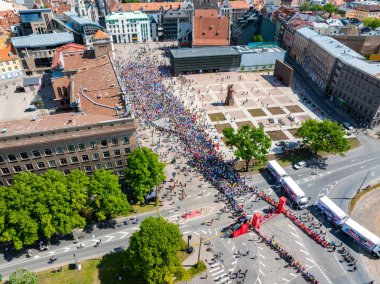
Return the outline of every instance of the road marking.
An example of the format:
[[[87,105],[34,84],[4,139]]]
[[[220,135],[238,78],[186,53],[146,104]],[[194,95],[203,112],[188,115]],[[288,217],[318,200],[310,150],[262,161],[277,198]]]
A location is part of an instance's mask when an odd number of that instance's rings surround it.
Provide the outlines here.
[[[231,265],[233,265],[237,263],[237,260],[236,260],[232,262],[231,261]]]
[[[201,230],[203,234],[207,234],[207,231],[205,230]]]
[[[308,252],[301,249],[300,250],[301,252],[307,255],[310,255]]]
[[[264,257],[263,255],[259,253],[259,256],[264,259],[265,259],[265,255]]]
[[[230,240],[229,238],[227,241],[228,245],[229,245],[231,241]]]
[[[187,232],[183,232],[183,234],[188,234],[192,232],[190,231],[185,231]]]
[[[305,268],[306,266],[309,270],[312,266],[308,264],[307,264],[305,264]]]
[[[289,282],[291,280],[284,278],[281,279],[287,282]]]
[[[232,251],[235,250],[235,245],[233,243],[232,250]]]
[[[212,233],[211,229],[208,229],[209,234],[213,234]]]
[[[221,269],[219,267],[215,267],[217,268],[212,268],[214,269],[208,271],[211,273],[215,271]]]
[[[259,273],[261,273],[264,277],[265,275],[265,274],[260,268]]]
[[[295,227],[289,224],[288,225],[289,227],[295,231],[296,231]]]
[[[263,248],[258,246],[256,247],[260,250],[263,250]]]
[[[194,234],[199,236],[200,234],[198,232],[194,232]]]
[[[219,274],[224,273],[224,270],[223,269],[219,271],[212,274],[211,273],[212,277],[213,277]]]
[[[309,187],[315,184],[316,183],[312,183],[310,184],[306,185]]]
[[[262,262],[260,260],[260,265],[264,266],[265,267],[267,266]]]
[[[296,240],[295,241],[296,243],[301,246],[305,248],[305,246],[301,243]]]
[[[229,279],[229,276],[226,277],[220,280],[220,283],[222,283],[226,280]],[[226,275],[227,275],[227,274],[226,273]]]
[[[322,269],[318,266],[317,267],[318,269],[330,284],[332,284],[332,282],[327,276]]]
[[[316,264],[315,261],[309,258],[306,258],[308,261],[314,263],[312,264]]]
[[[35,260],[41,257],[38,255],[35,256],[31,258]]]
[[[295,277],[299,275],[293,273],[289,273],[290,275]]]
[[[219,263],[213,263],[215,264],[211,264],[210,267],[212,268],[216,267],[220,265]]]
[[[299,236],[296,234],[292,232],[291,233],[292,235],[299,239]]]
[[[229,271],[234,271],[234,268],[230,268],[232,269],[229,269]]]

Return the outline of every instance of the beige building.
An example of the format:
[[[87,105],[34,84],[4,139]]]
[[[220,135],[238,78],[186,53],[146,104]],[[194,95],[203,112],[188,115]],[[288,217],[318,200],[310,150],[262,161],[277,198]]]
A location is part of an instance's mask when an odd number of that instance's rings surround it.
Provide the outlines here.
[[[364,5],[360,6],[357,6],[355,9],[355,16],[352,18],[355,18],[359,20],[359,21],[363,21],[366,18],[380,18],[380,5]]]
[[[12,44],[8,43],[4,48],[0,48],[0,81],[5,80],[17,78],[23,75],[23,69],[18,56]]]

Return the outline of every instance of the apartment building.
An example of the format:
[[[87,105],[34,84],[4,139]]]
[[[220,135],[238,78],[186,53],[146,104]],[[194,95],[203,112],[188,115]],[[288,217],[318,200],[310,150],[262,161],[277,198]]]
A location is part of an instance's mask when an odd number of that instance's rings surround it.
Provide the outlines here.
[[[0,48],[0,81],[5,80],[17,78],[22,76],[23,74],[23,69],[18,56],[12,44],[10,42],[8,45],[3,48]]]
[[[112,36],[114,42],[119,43],[141,42],[150,41],[151,39],[150,24],[149,17],[145,14],[139,11],[132,12],[121,12],[113,13],[106,17],[106,26],[108,30]]]
[[[67,174],[74,169],[80,169],[89,174],[102,167],[112,171],[120,177],[124,175],[126,164],[126,157],[136,146],[136,138],[135,133],[136,123],[133,117],[110,120],[110,116],[104,115],[73,113],[64,113],[55,115],[42,117],[35,120],[21,120],[6,122],[0,122],[0,186],[11,186],[15,174],[25,171],[29,171],[40,174],[50,169],[55,169]]]
[[[21,19],[20,30],[21,28],[21,35],[40,34],[49,33],[53,32],[53,28],[52,21],[53,15],[51,9],[40,9],[22,10],[18,11]]]
[[[362,6],[357,6],[355,9],[355,14],[354,18],[359,19],[357,20],[362,21],[366,18],[380,18],[380,5],[360,5]]]

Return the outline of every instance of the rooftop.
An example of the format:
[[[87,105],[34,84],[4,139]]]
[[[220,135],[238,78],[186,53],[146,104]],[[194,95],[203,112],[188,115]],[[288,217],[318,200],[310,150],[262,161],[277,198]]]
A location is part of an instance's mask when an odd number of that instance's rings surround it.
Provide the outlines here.
[[[350,55],[354,57],[361,58],[363,59],[364,57],[357,53],[355,51],[344,45],[335,39],[328,36],[320,35],[316,37],[311,37],[313,38],[309,39],[322,48],[326,51],[332,56],[337,58],[345,54]]]
[[[180,2],[150,2],[146,3],[121,3],[120,5],[122,9],[122,11],[136,11],[141,10],[149,12],[158,11],[162,8],[164,10],[174,9],[177,10],[181,8],[182,3]],[[112,12],[117,12],[118,10],[118,6],[116,5],[112,7]]]
[[[106,21],[111,20],[117,20],[121,17],[128,19],[149,19],[148,15],[145,14],[140,11],[134,11],[132,12],[115,12],[110,15],[106,16]]]
[[[38,34],[32,34],[27,36],[13,37],[11,40],[15,48],[32,48],[54,46],[62,45],[67,43],[74,42],[73,34],[66,32],[60,33]]]
[[[61,54],[64,50],[65,51],[71,52],[80,50],[84,51],[88,49],[83,45],[78,44],[74,43],[69,43],[67,44],[66,44],[57,48],[56,51],[53,61],[52,66],[52,68],[58,66],[61,61]]]
[[[36,85],[40,83],[41,77],[39,76],[35,76],[33,77],[24,77],[23,82],[23,86],[25,86]]]
[[[18,57],[15,50],[14,49],[11,43],[4,47],[6,48],[0,49],[0,62],[1,62],[18,59]]]
[[[297,33],[304,37],[304,38],[309,39],[315,36],[318,36],[319,34],[313,30],[309,29],[311,28],[305,27],[303,27],[299,29],[295,32]]]
[[[361,11],[378,12],[380,12],[380,5],[360,5],[362,6],[358,6],[354,9]]]
[[[0,133],[0,148],[5,148],[11,146],[19,146],[30,145],[34,143],[50,143],[53,141],[65,140],[69,138],[72,139],[79,139],[85,135],[84,133],[93,136],[99,133],[99,127],[102,134],[119,130],[121,132],[136,129],[136,123],[133,118],[115,119],[99,114],[77,113],[58,113],[51,115],[38,117],[34,120],[28,119],[5,121],[0,121],[0,129],[7,129],[6,133]],[[110,122],[116,123],[112,127],[102,128],[100,124],[107,124],[111,127]],[[76,130],[82,127],[81,131]],[[25,139],[16,139],[18,138],[27,138]],[[116,124],[119,120],[120,124]],[[126,124],[121,124],[123,121]],[[44,133],[44,135],[39,134]]]
[[[229,18],[225,16],[219,16],[217,10],[213,10],[195,10],[194,20],[193,37],[193,46],[224,46],[229,45]]]
[[[49,8],[46,8],[42,9],[35,9],[23,10],[19,10],[18,13],[21,14],[27,14],[38,13],[42,13],[51,12],[51,9]]]
[[[345,55],[340,57],[341,60],[354,68],[361,70],[361,72],[368,73],[366,74],[371,75],[380,79],[380,63],[378,62],[372,62],[364,60],[349,55]]]
[[[98,32],[97,30],[93,36],[93,40],[98,40],[107,39],[109,38],[108,34],[101,30],[98,30]]]
[[[202,56],[204,57],[209,56],[213,56],[234,55],[239,55],[239,54],[232,46],[218,47],[220,46],[216,47],[209,47],[189,48],[185,48],[171,49],[170,51],[173,57],[176,58],[181,58],[198,57]]]

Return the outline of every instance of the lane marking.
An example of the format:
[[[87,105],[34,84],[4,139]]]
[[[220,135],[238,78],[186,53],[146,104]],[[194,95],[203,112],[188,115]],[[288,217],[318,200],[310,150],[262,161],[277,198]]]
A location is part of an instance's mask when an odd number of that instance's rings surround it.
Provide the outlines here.
[[[221,268],[218,267],[214,268],[208,271],[211,273],[215,271],[220,269]]]
[[[307,255],[310,255],[308,252],[301,249],[300,250],[301,252]]]
[[[264,257],[263,255],[259,253],[259,256],[264,259],[265,259],[265,255]]]
[[[292,232],[290,233],[294,236],[298,239],[299,239],[299,236],[296,234]]]
[[[301,243],[296,240],[295,241],[296,243],[304,248],[306,247]]]
[[[306,258],[307,260],[315,265],[316,264],[315,261],[309,258]]]
[[[260,265],[264,266],[265,267],[267,266],[262,262],[260,260]]]

